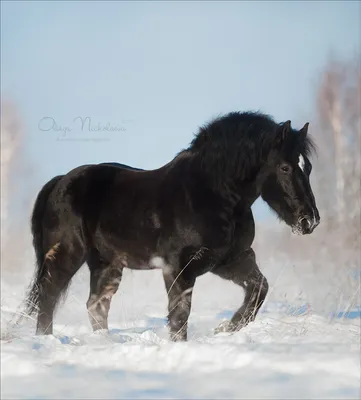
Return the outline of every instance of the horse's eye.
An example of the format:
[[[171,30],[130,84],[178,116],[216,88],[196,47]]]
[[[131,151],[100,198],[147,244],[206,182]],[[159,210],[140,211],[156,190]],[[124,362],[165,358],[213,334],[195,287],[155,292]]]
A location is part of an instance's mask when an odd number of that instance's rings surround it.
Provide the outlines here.
[[[291,171],[291,167],[288,165],[281,165],[281,167],[280,167],[282,172],[285,173],[290,173]]]

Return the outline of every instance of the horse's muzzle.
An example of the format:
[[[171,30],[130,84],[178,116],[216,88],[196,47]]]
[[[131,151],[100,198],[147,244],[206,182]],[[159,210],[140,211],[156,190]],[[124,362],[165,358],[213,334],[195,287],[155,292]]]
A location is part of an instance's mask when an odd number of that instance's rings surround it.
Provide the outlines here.
[[[299,218],[298,222],[297,227],[301,234],[311,234],[314,230],[319,224],[321,219],[317,218],[312,218],[308,216],[304,216]]]

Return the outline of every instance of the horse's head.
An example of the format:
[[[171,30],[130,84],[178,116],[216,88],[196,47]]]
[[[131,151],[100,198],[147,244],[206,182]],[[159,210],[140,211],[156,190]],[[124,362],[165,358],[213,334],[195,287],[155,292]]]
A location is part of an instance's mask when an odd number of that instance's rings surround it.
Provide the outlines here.
[[[281,125],[277,133],[275,141],[266,161],[265,173],[261,189],[261,196],[278,215],[283,220],[292,228],[293,232],[300,234],[311,234],[320,221],[320,217],[309,181],[312,166],[308,156],[313,148],[311,140],[307,137],[308,123],[299,131],[296,131],[291,128],[291,122],[289,121]]]

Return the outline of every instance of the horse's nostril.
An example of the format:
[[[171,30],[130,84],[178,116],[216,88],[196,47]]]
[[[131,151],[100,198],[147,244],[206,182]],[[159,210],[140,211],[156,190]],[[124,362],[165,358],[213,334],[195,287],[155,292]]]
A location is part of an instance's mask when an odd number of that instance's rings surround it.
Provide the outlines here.
[[[307,217],[302,217],[299,222],[303,230],[310,229],[312,224],[310,219]]]

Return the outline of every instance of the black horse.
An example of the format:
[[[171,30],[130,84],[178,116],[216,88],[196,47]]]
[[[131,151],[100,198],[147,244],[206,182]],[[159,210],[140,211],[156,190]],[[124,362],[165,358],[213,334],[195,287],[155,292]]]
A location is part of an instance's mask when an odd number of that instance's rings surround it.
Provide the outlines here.
[[[115,163],[81,166],[62,176],[57,176],[47,183],[38,194],[32,216],[32,233],[37,262],[36,274],[27,297],[27,314],[37,312],[37,334],[52,334],[53,314],[60,297],[66,290],[73,276],[86,261],[91,270],[90,293],[87,305],[93,330],[108,328],[108,315],[111,299],[118,289],[124,268],[148,270],[159,267],[162,271],[168,296],[168,324],[172,340],[187,340],[187,323],[191,307],[192,290],[197,277],[209,271],[244,288],[244,303],[229,321],[220,325],[215,331],[236,331],[254,319],[267,294],[269,284],[258,268],[252,246],[255,230],[251,206],[260,195],[269,205],[297,234],[310,234],[319,223],[320,219],[309,181],[311,166],[309,157],[315,147],[307,135],[308,123],[299,131],[293,130],[290,121],[279,124],[264,114],[233,112],[212,121],[200,129],[188,148],[180,152],[171,162],[155,170],[142,170]]]

